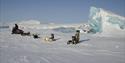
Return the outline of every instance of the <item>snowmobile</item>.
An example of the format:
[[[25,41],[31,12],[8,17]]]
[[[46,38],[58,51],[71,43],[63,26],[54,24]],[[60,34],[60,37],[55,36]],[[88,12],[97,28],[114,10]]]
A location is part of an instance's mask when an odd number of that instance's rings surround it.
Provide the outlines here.
[[[52,42],[50,41],[55,41],[57,39],[54,38],[54,34],[52,33],[50,37],[48,36],[44,37],[43,40],[45,41]]]

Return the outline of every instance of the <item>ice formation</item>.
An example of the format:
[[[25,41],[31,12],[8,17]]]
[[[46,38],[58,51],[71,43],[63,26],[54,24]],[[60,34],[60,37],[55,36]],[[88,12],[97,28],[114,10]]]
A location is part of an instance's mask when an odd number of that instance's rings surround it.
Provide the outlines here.
[[[90,11],[89,22],[91,29],[91,31],[95,33],[98,32],[113,33],[120,33],[122,31],[124,34],[125,32],[125,17],[120,16],[113,13],[105,10],[101,8],[91,7]]]

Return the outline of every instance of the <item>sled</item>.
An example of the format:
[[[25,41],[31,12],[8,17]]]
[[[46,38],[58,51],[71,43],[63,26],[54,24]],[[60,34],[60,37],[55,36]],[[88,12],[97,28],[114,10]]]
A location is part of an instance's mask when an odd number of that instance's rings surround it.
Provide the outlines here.
[[[46,43],[50,43],[57,40],[53,39],[50,39],[50,37],[46,36],[47,37],[43,37],[41,38],[43,42],[44,41]]]

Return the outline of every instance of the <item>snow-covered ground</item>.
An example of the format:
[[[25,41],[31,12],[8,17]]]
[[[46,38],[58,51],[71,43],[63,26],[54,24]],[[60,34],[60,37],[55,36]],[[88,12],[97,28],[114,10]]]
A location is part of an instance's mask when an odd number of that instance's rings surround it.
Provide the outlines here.
[[[10,23],[5,24],[5,23],[0,24],[0,63],[125,63],[125,18],[106,11],[100,8],[98,8],[92,7],[90,11],[90,17],[89,22],[91,23],[87,23],[90,25],[84,24],[56,24],[52,23],[46,24],[40,23],[39,21],[33,20]],[[26,32],[30,32],[33,34],[39,34],[40,38],[39,39],[35,39],[31,36],[23,36],[15,34],[11,35],[11,30],[13,26],[16,23],[18,24],[20,29],[24,30]],[[75,45],[69,44],[71,45],[67,45],[67,41],[70,40],[71,40],[71,35],[72,37],[75,33],[75,29],[76,31],[78,29],[84,32],[84,30],[97,33],[93,34],[88,33],[90,34],[81,33],[80,36],[80,43],[79,43]],[[52,32],[53,34],[54,32],[56,41],[51,42],[47,42],[43,40],[43,38],[50,35]]]
[[[67,41],[72,38],[70,37],[75,34],[74,32],[70,33],[63,33],[59,31],[57,31],[50,29],[36,29],[38,30],[29,29],[25,30],[26,32],[29,31],[32,33],[39,33],[41,38],[37,39],[35,39],[31,36],[23,36],[14,34],[14,35],[11,34],[11,30],[10,29],[6,29],[2,30],[1,28],[0,35],[0,63],[125,63],[125,37],[115,37],[101,36],[94,34],[96,35],[86,34],[80,34],[80,43],[75,45],[67,45]],[[49,43],[41,39],[44,37],[50,35],[50,33],[54,33],[57,40]]]

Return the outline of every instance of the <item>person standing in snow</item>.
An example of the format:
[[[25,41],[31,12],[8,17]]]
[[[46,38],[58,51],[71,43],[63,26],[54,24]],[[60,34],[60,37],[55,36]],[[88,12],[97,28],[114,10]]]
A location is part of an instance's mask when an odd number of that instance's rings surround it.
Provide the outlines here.
[[[80,35],[80,31],[78,30],[76,30],[76,32],[75,36],[72,36],[72,40],[68,40],[67,44],[71,44],[69,43],[75,44],[79,43]]]
[[[79,43],[80,35],[80,31],[78,30],[76,30],[75,38],[76,38],[75,42],[77,42],[75,44]]]

